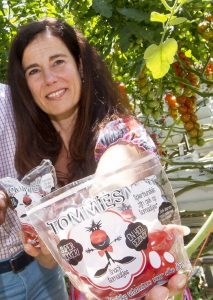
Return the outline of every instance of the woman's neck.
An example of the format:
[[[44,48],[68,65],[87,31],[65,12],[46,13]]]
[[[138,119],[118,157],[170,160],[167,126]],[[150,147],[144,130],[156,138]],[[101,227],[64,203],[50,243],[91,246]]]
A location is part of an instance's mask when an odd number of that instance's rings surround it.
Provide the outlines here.
[[[59,119],[51,117],[51,121],[53,125],[60,135],[63,142],[64,146],[67,151],[69,150],[69,145],[70,141],[74,128],[77,117],[77,112],[68,117]]]

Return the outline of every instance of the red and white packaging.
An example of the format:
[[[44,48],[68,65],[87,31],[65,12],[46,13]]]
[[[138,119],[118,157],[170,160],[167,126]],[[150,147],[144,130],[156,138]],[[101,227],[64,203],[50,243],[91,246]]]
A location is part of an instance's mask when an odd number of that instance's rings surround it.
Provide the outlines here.
[[[86,295],[86,299],[106,299],[110,300],[127,299],[141,299],[153,286],[165,284],[171,276],[178,272],[189,274],[192,269],[183,244],[183,234],[180,224],[180,218],[174,195],[165,173],[157,157],[153,154],[147,153],[147,155],[139,160],[134,161],[122,168],[111,173],[99,176],[94,175],[72,183],[44,197],[42,203],[27,209],[29,218],[39,234],[74,286]]]
[[[19,218],[22,226],[22,230],[24,231],[26,236],[27,242],[35,246],[39,246],[38,236],[27,215],[26,211],[26,207],[30,207],[36,203],[40,203],[40,199],[55,189],[57,181],[56,178],[55,170],[50,160],[42,160],[41,164],[26,174],[20,181],[17,179],[9,177],[1,178],[0,181],[0,187],[6,192],[10,199],[13,207],[17,213],[17,215]]]

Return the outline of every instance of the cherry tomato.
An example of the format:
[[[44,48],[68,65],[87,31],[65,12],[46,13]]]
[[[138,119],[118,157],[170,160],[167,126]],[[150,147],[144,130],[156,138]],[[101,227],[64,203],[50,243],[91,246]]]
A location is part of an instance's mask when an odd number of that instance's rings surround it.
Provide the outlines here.
[[[194,138],[198,136],[198,130],[194,128],[195,129],[193,129],[188,132],[191,138],[192,137]]]
[[[199,33],[203,33],[208,27],[209,25],[208,21],[204,21],[198,24],[198,31]]]
[[[185,113],[187,114],[182,114],[181,119],[184,123],[188,122],[190,120],[191,116],[192,115]]]
[[[187,131],[189,131],[193,129],[194,127],[194,123],[190,121],[186,123],[185,122],[184,126]]]
[[[198,138],[197,143],[198,146],[203,146],[205,144],[205,140],[202,138]]]
[[[152,100],[147,103],[147,104],[149,108],[158,108],[159,106],[159,102],[156,100]]]
[[[198,135],[197,133],[198,138],[202,137],[203,135],[203,129],[199,129],[198,131]]]
[[[187,108],[191,108],[194,109],[196,105],[194,98],[195,97],[190,97],[192,98],[187,98],[187,100],[185,104],[187,107]]]
[[[190,137],[189,142],[191,145],[196,145],[197,143],[197,138],[194,138]]]
[[[180,105],[178,109],[179,112],[183,114],[186,113],[187,113],[188,109],[186,105]]]
[[[213,15],[210,13],[205,13],[204,16],[205,20],[210,21],[208,22],[212,22],[213,20]]]
[[[177,107],[176,97],[173,95],[169,93],[167,95],[166,93],[165,100],[171,108],[173,108]]]
[[[178,113],[177,109],[169,109],[169,114],[173,119],[177,119],[178,115]]]
[[[126,89],[124,83],[119,83],[118,86],[119,91],[122,93],[126,93]]]
[[[181,104],[185,104],[185,103],[187,99],[186,97],[182,95],[183,96],[178,96],[176,99],[177,103]]]
[[[197,115],[193,114],[191,114],[191,121],[195,123],[198,119]]]
[[[160,231],[156,231],[149,233],[148,238],[149,238],[148,247],[151,250],[156,251],[160,253],[167,251],[169,251],[173,244],[175,239],[174,235],[172,231],[168,232],[167,232],[163,230],[158,230]]]
[[[191,89],[186,87],[184,90],[184,93],[187,98],[191,97],[195,94]]]

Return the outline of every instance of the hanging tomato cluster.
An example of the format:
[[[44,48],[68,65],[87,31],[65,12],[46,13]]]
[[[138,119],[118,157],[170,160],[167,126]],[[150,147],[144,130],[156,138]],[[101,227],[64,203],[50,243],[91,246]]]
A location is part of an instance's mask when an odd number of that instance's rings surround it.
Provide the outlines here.
[[[159,86],[153,82],[149,76],[149,72],[146,67],[144,67],[141,72],[137,83],[141,93],[143,97],[143,101],[140,104],[140,109],[145,116],[148,117],[152,117],[156,120],[159,119],[163,112],[163,106],[160,99],[161,98],[159,94]]]
[[[200,24],[199,22],[198,27],[197,29],[199,33],[205,40],[210,41],[212,42],[213,38],[213,15],[209,13],[207,13],[204,15],[204,19]]]
[[[202,139],[203,134],[203,130],[198,122],[198,118],[196,114],[196,98],[195,94],[185,83],[181,82],[179,88],[180,94],[176,96],[170,93],[166,93],[165,100],[168,106],[168,111],[170,116],[176,121],[179,116],[181,121],[182,121],[188,137],[189,137],[189,143],[192,145],[198,144],[197,145],[201,146],[205,143],[203,137]],[[190,59],[186,57],[183,52],[179,52],[178,54],[180,61],[176,61],[173,65],[176,75],[181,78],[185,79],[194,87],[199,88],[199,77],[194,73],[189,71],[192,65]]]

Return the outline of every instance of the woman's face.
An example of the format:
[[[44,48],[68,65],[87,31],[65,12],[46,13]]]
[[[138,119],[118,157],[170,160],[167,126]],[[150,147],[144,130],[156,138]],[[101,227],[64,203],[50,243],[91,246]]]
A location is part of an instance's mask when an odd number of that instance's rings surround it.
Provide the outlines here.
[[[23,55],[22,63],[25,74],[26,81],[34,99],[37,104],[43,111],[49,115],[50,119],[57,120],[62,120],[68,118],[76,113],[81,92],[81,80],[78,68],[73,57],[66,46],[61,39],[51,35],[48,31],[37,35],[35,39],[25,48]]]

